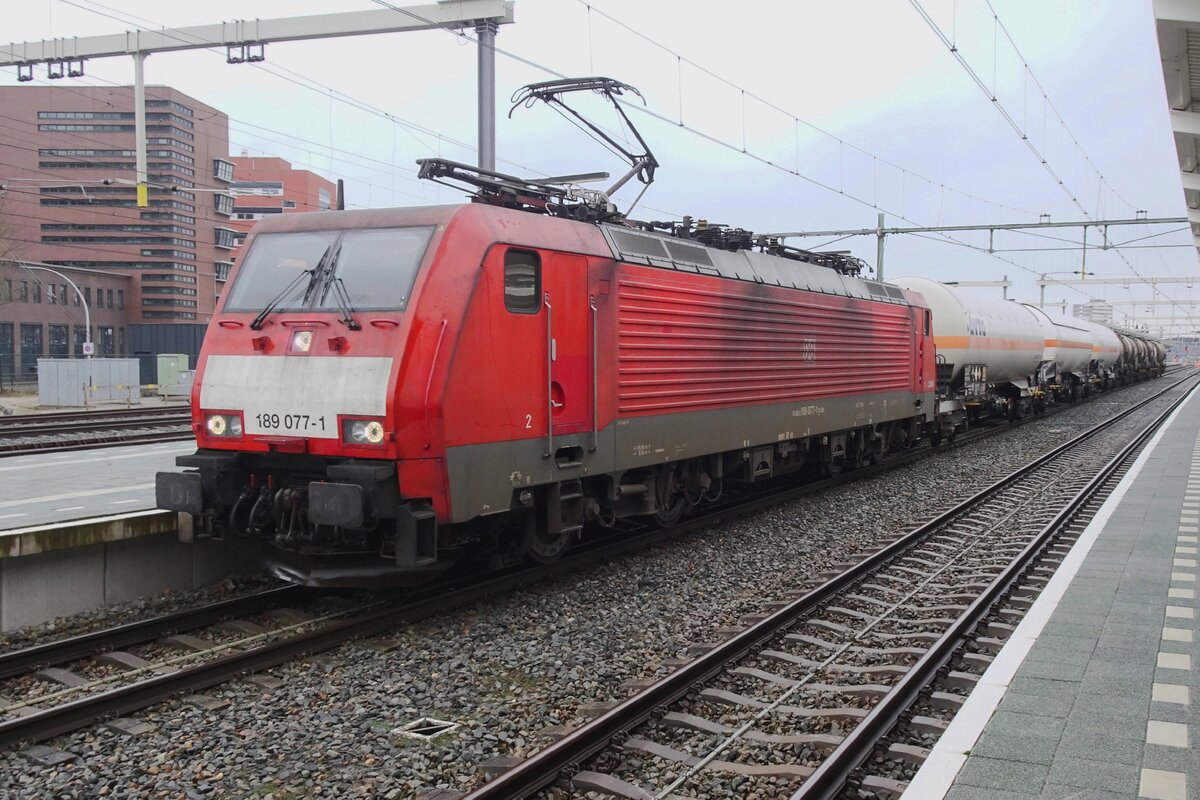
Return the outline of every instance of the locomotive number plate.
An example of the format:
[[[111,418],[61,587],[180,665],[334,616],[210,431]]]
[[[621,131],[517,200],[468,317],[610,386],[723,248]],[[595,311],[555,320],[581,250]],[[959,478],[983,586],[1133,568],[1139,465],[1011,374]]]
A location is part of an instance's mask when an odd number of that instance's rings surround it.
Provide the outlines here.
[[[332,429],[325,416],[314,416],[310,414],[298,414],[258,413],[253,415],[253,420],[260,432],[276,432],[311,433],[318,434]]]

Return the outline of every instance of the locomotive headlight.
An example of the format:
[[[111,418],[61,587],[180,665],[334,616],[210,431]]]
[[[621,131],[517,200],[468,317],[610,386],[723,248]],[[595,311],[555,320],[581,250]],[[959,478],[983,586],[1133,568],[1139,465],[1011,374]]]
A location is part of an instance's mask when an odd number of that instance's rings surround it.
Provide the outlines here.
[[[294,352],[301,352],[306,353],[310,350],[313,338],[313,331],[309,330],[298,330],[293,333],[291,340],[291,350]]]
[[[378,445],[383,443],[385,434],[383,425],[380,420],[366,419],[352,419],[343,421],[343,441],[349,444],[364,445]]]
[[[205,416],[205,429],[209,436],[227,438],[240,438],[243,434],[243,425],[240,415],[236,413],[212,413]]]

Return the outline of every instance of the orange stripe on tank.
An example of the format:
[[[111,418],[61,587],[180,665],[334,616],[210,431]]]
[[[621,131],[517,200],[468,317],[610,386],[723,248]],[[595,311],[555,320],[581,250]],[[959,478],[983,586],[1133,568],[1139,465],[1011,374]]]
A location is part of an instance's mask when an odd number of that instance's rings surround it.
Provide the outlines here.
[[[945,336],[935,337],[935,345],[940,349],[967,349],[973,347],[978,349],[993,350],[1007,350],[1035,352],[1040,352],[1043,347],[1042,343],[1032,343],[1024,340],[1004,339],[996,337]]]

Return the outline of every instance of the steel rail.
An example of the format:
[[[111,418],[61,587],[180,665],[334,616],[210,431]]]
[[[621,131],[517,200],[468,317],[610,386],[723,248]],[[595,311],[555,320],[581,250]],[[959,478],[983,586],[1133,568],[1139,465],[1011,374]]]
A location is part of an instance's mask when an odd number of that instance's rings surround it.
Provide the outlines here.
[[[42,740],[230,680],[235,677],[273,667],[298,657],[331,649],[352,640],[378,635],[403,623],[417,621],[501,593],[592,565],[635,549],[661,543],[690,529],[683,526],[670,529],[654,529],[629,537],[616,537],[575,552],[553,563],[526,567],[506,574],[461,578],[458,583],[431,589],[427,596],[343,622],[334,623],[247,651],[233,653],[172,673],[93,695],[22,717],[0,721],[0,749]]]
[[[190,415],[159,415],[113,420],[88,420],[76,422],[48,423],[20,426],[13,425],[0,427],[0,438],[4,439],[50,435],[114,431],[167,426],[190,425],[191,421]]]
[[[187,440],[193,438],[190,407],[150,409],[121,409],[117,410],[30,415],[0,420],[0,456],[93,449],[115,445]]]
[[[190,416],[190,406],[183,405],[133,409],[116,408],[74,412],[23,414],[0,419],[0,432],[4,432],[14,427],[42,424],[53,424],[69,422],[86,422],[100,420],[136,419],[151,415]]]
[[[834,596],[862,579],[950,522],[1000,491],[1196,376],[1188,375],[1135,405],[1092,427],[983,489],[888,545],[764,619],[680,667],[672,673],[528,758],[467,795],[463,800],[502,800],[526,797],[551,783],[564,771],[575,767],[606,748],[614,740],[647,721],[656,710],[674,703],[722,671],[728,663],[741,659]]]
[[[1182,395],[1153,421],[1145,427],[1094,476],[967,608],[930,648],[903,676],[792,795],[790,800],[832,800],[840,794],[851,775],[872,753],[877,745],[892,729],[906,711],[935,679],[939,671],[970,638],[978,625],[991,611],[999,599],[1018,583],[1028,569],[1060,533],[1083,513],[1110,494],[1112,485],[1149,439],[1193,392],[1194,388]]]
[[[0,748],[48,739],[121,714],[126,714],[183,694],[214,686],[244,674],[274,667],[300,656],[331,649],[352,640],[377,635],[404,623],[420,620],[485,598],[595,564],[749,512],[869,476],[887,468],[908,463],[913,459],[895,460],[816,483],[779,491],[714,511],[670,529],[654,529],[608,538],[576,551],[551,564],[538,565],[480,579],[469,576],[447,586],[438,586],[430,595],[384,610],[289,637],[248,651],[232,653],[192,667],[80,699],[22,717],[0,721]],[[1178,386],[1185,378],[1076,438],[1080,440]],[[1070,446],[1070,442],[1050,452],[1044,459]],[[914,458],[933,451],[913,451]],[[613,711],[595,721],[608,720]],[[743,641],[742,634],[729,642]]]
[[[197,629],[229,618],[253,613],[293,602],[316,592],[306,587],[285,586],[262,592],[224,600],[195,608],[186,609],[102,630],[90,632],[25,648],[0,655],[0,679],[10,678],[41,667],[58,665],[97,654],[152,641],[160,637]]]
[[[33,442],[12,443],[0,441],[0,458],[4,457],[55,452],[78,451],[119,446],[180,441],[194,441],[196,437],[190,428],[185,431],[169,431],[151,432],[128,435],[120,435],[120,431],[114,431],[114,435],[75,440],[48,441],[43,443]]]

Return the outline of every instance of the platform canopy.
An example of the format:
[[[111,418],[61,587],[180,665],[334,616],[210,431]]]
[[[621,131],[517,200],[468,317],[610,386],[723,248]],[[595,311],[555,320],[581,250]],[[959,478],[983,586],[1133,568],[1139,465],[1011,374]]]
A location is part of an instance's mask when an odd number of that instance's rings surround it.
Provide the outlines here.
[[[1200,248],[1200,173],[1197,168],[1200,155],[1200,0],[1154,0],[1153,4],[1172,128],[1181,172],[1182,184],[1195,244]]]

